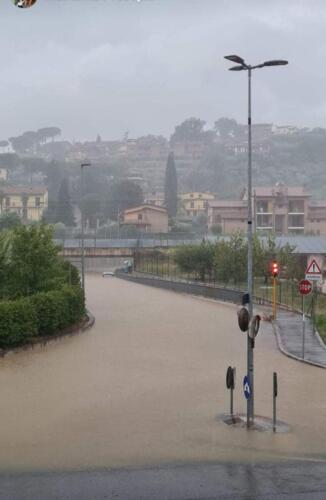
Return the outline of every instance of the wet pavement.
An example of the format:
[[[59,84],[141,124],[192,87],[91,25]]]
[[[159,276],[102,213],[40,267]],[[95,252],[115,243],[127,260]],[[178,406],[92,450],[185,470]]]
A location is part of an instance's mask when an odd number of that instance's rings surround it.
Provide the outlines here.
[[[105,499],[136,500],[202,500],[225,499],[248,500],[324,500],[326,496],[326,464],[303,462],[292,463],[238,464],[231,463],[223,464],[201,464],[173,465],[157,468],[102,471],[50,473],[23,475],[0,475],[0,500],[98,500]]]
[[[305,359],[306,361],[320,365],[326,368],[326,346],[319,337],[319,336],[314,333],[311,318],[305,318],[305,333],[303,337],[303,321],[301,315],[287,311],[279,310],[277,319],[275,325],[277,331],[280,348],[285,353],[299,359]]]

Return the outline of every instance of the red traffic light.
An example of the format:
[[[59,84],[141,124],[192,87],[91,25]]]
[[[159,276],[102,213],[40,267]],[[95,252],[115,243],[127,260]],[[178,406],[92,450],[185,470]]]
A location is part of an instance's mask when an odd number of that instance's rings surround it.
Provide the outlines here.
[[[271,271],[272,275],[274,278],[278,276],[279,272],[279,269],[277,261],[274,260],[271,265]]]

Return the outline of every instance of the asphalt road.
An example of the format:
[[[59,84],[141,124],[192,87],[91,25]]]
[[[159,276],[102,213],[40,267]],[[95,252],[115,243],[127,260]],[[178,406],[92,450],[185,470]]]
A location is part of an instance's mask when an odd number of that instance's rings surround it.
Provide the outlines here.
[[[298,462],[294,463],[238,464],[233,463],[223,464],[178,465],[146,469],[129,469],[109,471],[47,473],[36,473],[25,475],[0,475],[0,500],[100,500],[104,499],[137,500],[211,500],[215,499],[242,500],[326,500],[326,464]]]

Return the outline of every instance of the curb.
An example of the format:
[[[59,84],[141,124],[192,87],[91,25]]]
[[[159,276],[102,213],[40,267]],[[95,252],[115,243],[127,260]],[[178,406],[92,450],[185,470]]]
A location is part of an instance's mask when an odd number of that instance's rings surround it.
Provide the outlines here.
[[[95,322],[95,318],[91,312],[87,309],[86,310],[86,315],[88,319],[87,321],[81,328],[82,331],[86,331],[87,330],[93,326]]]
[[[55,335],[40,337],[36,337],[29,342],[24,345],[19,346],[8,349],[0,349],[0,358],[4,357],[10,354],[16,354],[20,352],[40,346],[42,347],[52,342],[58,341],[67,337],[79,334],[85,332],[93,326],[95,322],[95,318],[90,311],[86,308],[86,313],[84,317],[85,322],[82,324],[79,323],[78,326],[74,325],[63,332],[59,332]]]
[[[313,366],[324,369],[326,369],[326,365],[323,365],[297,356],[291,353],[284,348],[281,336],[279,330],[279,329],[275,321],[272,321],[272,325],[274,333],[276,337],[278,347],[281,352],[288,357],[297,361]]]

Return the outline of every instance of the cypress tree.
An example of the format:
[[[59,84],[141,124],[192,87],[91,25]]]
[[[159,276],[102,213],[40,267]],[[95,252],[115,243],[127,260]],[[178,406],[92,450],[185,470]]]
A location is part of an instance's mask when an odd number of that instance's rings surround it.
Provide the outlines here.
[[[177,180],[177,176],[173,152],[171,152],[168,157],[165,174],[165,193],[164,191],[165,199],[165,206],[168,212],[169,216],[173,217],[177,215],[178,195]]]
[[[68,183],[67,179],[65,177],[62,181],[58,192],[54,222],[63,222],[66,226],[70,227],[75,225],[75,221],[73,213],[73,210],[70,198]]]

